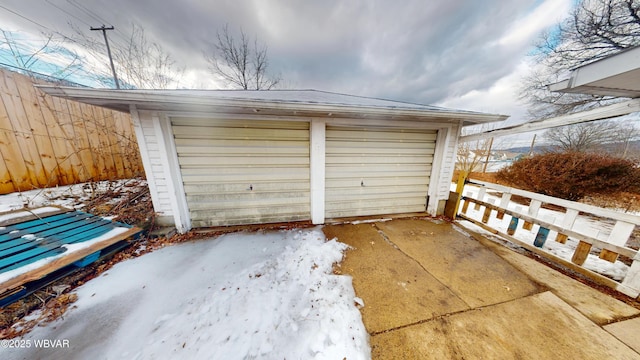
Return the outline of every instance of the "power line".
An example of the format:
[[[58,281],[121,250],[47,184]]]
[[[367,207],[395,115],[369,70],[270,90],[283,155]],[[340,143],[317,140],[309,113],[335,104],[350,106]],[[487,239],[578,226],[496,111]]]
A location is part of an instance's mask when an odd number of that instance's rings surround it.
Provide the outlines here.
[[[0,5],[0,9],[4,9],[4,10],[13,14],[39,27],[59,36],[64,40],[69,41],[78,45],[84,48],[86,47],[86,44],[81,42],[62,33],[58,31],[52,29],[22,14],[3,5]],[[83,66],[85,73],[90,69],[95,69],[92,71],[96,71],[95,67],[90,65],[89,63],[83,62]],[[97,60],[101,60],[96,53],[92,51],[89,51],[86,53]],[[29,48],[22,44],[16,44],[23,48],[23,50],[28,50]],[[102,72],[101,68],[98,72]],[[28,71],[27,68],[23,70]]]
[[[71,41],[78,44],[79,45],[84,45],[79,42],[59,32],[39,23],[38,22],[27,17],[21,14],[2,5],[0,5],[0,9],[1,8],[34,24],[38,26],[62,37],[63,39]]]
[[[83,23],[87,26],[91,26],[90,24],[74,14],[55,4],[49,0],[46,0],[46,2],[63,12],[68,15],[78,20]]]
[[[38,26],[53,32],[53,30],[33,20],[26,17],[21,14],[2,5],[0,5],[0,9],[1,8],[32,23]]]
[[[76,2],[72,0],[67,0],[68,3],[87,14],[88,15],[96,21],[103,23],[109,23],[102,18],[100,16],[81,4]]]
[[[67,0],[68,3],[88,16],[98,22],[103,24],[112,23],[107,21],[98,14],[87,7],[75,1],[71,0]],[[117,41],[114,37],[111,42],[119,46],[116,47],[125,48],[127,47],[120,41]],[[128,43],[128,38],[121,36],[122,39]],[[120,30],[116,29],[116,33],[124,34]],[[92,26],[87,23],[83,21],[87,26]]]

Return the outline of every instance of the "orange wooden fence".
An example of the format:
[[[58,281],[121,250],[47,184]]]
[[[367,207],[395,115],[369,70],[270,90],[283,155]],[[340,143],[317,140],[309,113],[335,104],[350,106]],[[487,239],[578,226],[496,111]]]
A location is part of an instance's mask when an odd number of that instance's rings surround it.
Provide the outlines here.
[[[111,180],[140,176],[144,174],[135,135],[129,114],[114,111],[49,96],[34,87],[33,83],[45,83],[26,76],[0,68],[0,194],[90,181]]]

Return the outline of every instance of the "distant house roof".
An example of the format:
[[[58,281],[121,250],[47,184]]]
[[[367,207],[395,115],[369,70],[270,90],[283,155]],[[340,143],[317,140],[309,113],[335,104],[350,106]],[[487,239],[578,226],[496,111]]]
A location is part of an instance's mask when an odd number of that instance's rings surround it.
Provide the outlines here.
[[[271,90],[267,91],[251,90],[133,90],[87,89],[53,86],[36,86],[51,95],[121,111],[128,112],[132,104],[139,110],[166,111],[217,112],[242,114],[247,113],[256,114],[334,117],[359,117],[392,119],[429,118],[444,120],[463,121],[465,125],[505,120],[508,116],[444,108],[434,106],[313,90]]]
[[[522,155],[521,153],[512,152],[510,151],[501,150],[497,150],[493,152],[493,156],[499,158],[507,160],[508,159],[514,159]]]
[[[640,97],[640,46],[638,46],[621,52],[577,68],[571,72],[570,78],[548,86],[549,90],[561,92],[636,98]]]

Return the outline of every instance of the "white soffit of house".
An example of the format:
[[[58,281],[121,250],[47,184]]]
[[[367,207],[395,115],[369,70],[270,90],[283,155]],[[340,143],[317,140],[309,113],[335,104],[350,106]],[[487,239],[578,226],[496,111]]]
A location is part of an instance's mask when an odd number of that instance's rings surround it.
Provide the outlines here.
[[[575,69],[571,73],[570,78],[548,86],[549,90],[560,92],[636,98],[640,96],[640,47],[635,47]]]

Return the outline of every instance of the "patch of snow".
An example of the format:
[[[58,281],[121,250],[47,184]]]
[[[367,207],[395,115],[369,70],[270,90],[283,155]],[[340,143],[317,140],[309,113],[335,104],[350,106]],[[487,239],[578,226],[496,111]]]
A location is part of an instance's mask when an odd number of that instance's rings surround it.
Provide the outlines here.
[[[614,263],[604,260],[590,253],[582,267],[619,281],[623,280],[629,269],[627,265],[618,260]],[[606,242],[612,230],[612,224],[593,217],[580,215],[576,219],[572,230]],[[569,237],[565,245],[554,240],[558,233],[550,230],[547,240],[541,249],[570,262],[579,241]],[[520,220],[514,236],[519,240],[533,244],[540,226],[535,224],[531,230],[522,229],[524,221]],[[540,208],[537,217],[551,224],[561,224],[565,214],[561,212]],[[502,220],[495,218],[495,210],[486,225],[501,232],[506,233],[511,217],[506,214]],[[491,236],[495,235],[470,222],[460,221],[461,225],[472,230]],[[508,205],[508,209],[523,214],[528,213],[528,207],[511,201]],[[483,208],[479,210],[474,210],[474,204],[469,204],[467,215],[474,219],[481,219]],[[465,190],[465,196],[477,198],[479,187],[466,185]],[[487,192],[484,197],[484,201],[498,203],[500,198]],[[455,190],[454,183],[451,187]]]
[[[342,253],[347,246],[334,240],[327,241],[320,228],[262,233],[240,233],[223,235],[219,238],[170,246],[143,256],[119,263],[102,275],[77,289],[78,300],[62,319],[43,327],[34,328],[24,339],[68,339],[71,347],[58,349],[6,349],[2,359],[41,358],[120,358],[143,359],[168,358],[201,359],[370,359],[368,337],[356,305],[362,306],[363,302],[355,296],[350,276],[332,274],[332,265],[342,259]]]
[[[383,222],[391,221],[393,219],[389,218],[383,218],[379,219],[374,219],[360,220],[348,222],[345,224],[350,224],[357,225],[357,224]]]
[[[111,188],[121,188],[125,191],[128,187],[125,185],[133,179],[122,179],[115,181],[103,181],[92,183],[82,183],[73,185],[52,187],[52,188],[39,189],[0,195],[0,213],[15,210],[19,210],[25,207],[32,208],[36,208],[49,205],[55,205],[70,208],[80,209],[83,205],[77,203],[90,199],[98,193],[103,192]],[[134,179],[133,180],[144,185],[144,181]]]

